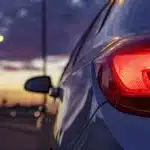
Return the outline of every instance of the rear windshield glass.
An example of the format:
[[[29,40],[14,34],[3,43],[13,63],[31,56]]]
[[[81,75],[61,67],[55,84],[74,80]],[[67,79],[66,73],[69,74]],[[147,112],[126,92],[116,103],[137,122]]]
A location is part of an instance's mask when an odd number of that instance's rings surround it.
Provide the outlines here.
[[[117,33],[119,35],[124,35],[129,33],[132,34],[138,34],[142,32],[149,32],[150,30],[150,18],[149,20],[150,12],[150,0],[124,0],[124,3],[115,5],[109,18],[105,29],[111,34]]]

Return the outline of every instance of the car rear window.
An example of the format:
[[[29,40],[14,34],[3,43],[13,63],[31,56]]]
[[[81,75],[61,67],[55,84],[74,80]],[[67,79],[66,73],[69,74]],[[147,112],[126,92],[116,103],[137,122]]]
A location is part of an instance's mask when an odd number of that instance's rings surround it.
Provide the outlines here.
[[[106,36],[116,35],[120,36],[128,34],[139,34],[145,32],[149,32],[150,30],[150,18],[149,20],[150,12],[150,0],[124,0],[124,2],[119,4],[119,3],[115,5],[114,6],[106,23],[101,33],[105,33]]]

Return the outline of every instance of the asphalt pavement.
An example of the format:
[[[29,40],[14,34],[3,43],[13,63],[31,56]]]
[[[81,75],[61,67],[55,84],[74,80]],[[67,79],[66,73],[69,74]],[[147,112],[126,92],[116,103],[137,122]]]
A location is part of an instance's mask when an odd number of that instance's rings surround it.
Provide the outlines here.
[[[0,116],[0,150],[50,150],[51,145],[50,140],[51,126],[50,121],[46,121],[49,119],[45,119],[45,120],[43,123],[41,128],[37,128],[36,124],[37,122],[37,118],[33,117],[23,117],[19,116],[19,117],[4,116]]]
[[[0,150],[37,150],[38,148],[38,143],[39,131],[40,130],[36,129],[35,123],[34,125],[35,120],[31,118],[30,119],[26,118],[25,119],[21,118],[4,117],[0,117]]]

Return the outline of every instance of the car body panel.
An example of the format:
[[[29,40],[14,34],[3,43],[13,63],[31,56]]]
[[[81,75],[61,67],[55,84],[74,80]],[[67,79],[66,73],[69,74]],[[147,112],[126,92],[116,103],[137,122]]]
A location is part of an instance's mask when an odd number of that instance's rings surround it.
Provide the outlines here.
[[[60,105],[59,111],[57,116],[55,128],[56,129],[57,139],[60,146],[59,149],[69,149],[69,150],[73,148],[78,140],[79,135],[81,134],[83,130],[85,125],[89,122],[91,115],[90,107],[91,107],[90,101],[91,101],[90,93],[91,89],[91,64],[87,65],[82,62],[79,64],[75,65],[74,69],[70,61],[71,66],[70,64],[67,69],[70,67],[69,71],[65,70],[68,73],[64,73],[61,80],[60,85],[64,92],[64,94],[62,102]],[[94,37],[93,34],[98,27],[96,26],[92,33],[88,36],[89,39]],[[106,3],[103,3],[103,6],[110,3],[106,0]],[[90,44],[92,49],[92,42],[88,43],[88,47]],[[91,58],[87,56],[86,60],[91,60]],[[81,46],[83,50],[84,49],[84,45],[83,47]],[[77,52],[78,54],[78,48],[77,50],[76,48]]]
[[[90,76],[90,69],[88,65],[87,67],[78,70],[68,77],[66,81],[61,84],[61,88],[63,88],[64,92],[64,99],[59,109],[57,121],[56,126],[56,132],[60,134],[58,138],[60,146],[60,149],[70,149],[74,147],[75,142],[82,131],[86,122],[88,122],[90,113],[90,103],[91,99],[88,94],[89,94],[90,89],[91,85]]]
[[[103,94],[98,85],[96,77],[96,73],[93,69],[95,69],[94,64],[93,64],[92,71],[91,71],[93,75],[92,78],[93,96],[91,108],[93,110],[97,110],[95,114],[92,118],[88,126],[83,132],[82,136],[78,142],[77,149],[86,150],[99,150],[99,147],[103,149],[110,150],[120,150],[124,149],[129,150],[139,150],[146,149],[146,150],[150,149],[149,139],[150,133],[150,118],[142,117],[120,112],[109,103],[106,98]]]
[[[100,108],[108,102],[100,90],[99,86],[97,82],[96,73],[94,63],[89,64],[89,65],[91,69],[92,89],[92,96],[90,108],[90,122],[87,124],[86,125],[82,133],[79,137],[74,149],[81,150],[99,150],[101,147],[101,149],[110,150],[122,150],[122,148],[118,142],[112,134],[105,121],[103,118],[103,114],[101,113]]]
[[[83,150],[97,150],[101,149],[108,150],[120,150],[124,149],[120,146],[120,144],[113,135],[111,131],[108,127],[104,119],[103,120],[103,115],[101,111],[100,112],[100,108],[99,110],[97,110],[94,116],[91,120],[88,126],[84,131],[84,132],[81,137],[76,146],[74,149]],[[95,106],[96,102],[96,98],[95,101],[93,98],[92,103],[92,111]]]
[[[141,1],[143,0],[125,0],[127,1],[116,0],[101,29],[96,35],[91,37],[92,43],[92,47],[89,48],[88,53],[84,53],[82,57],[76,61],[74,66],[70,70],[68,77],[65,78],[65,87],[61,81],[60,87],[64,88],[64,102],[67,101],[62,108],[64,112],[62,111],[63,117],[59,117],[61,121],[58,132],[61,130],[58,140],[60,145],[59,149],[65,149],[92,150],[92,149],[96,150],[101,148],[107,150],[119,150],[123,149],[130,150],[137,150],[150,149],[150,145],[148,141],[148,137],[150,136],[150,130],[149,126],[150,120],[149,118],[144,118],[127,114],[120,112],[115,108],[110,105],[100,89],[97,80],[96,69],[94,65],[94,60],[100,56],[102,51],[104,54],[110,48],[122,39],[129,37],[139,36],[149,34],[150,28],[149,20],[144,18],[143,16],[150,15],[149,6],[150,3],[149,0]],[[88,95],[92,87],[92,97],[90,97],[90,102],[88,107],[89,111],[84,111],[85,105],[88,101]],[[79,118],[77,114],[81,113],[83,117]],[[70,91],[68,95],[66,91]],[[85,116],[86,120],[82,120]],[[77,119],[79,121],[73,121]],[[82,48],[80,51],[82,52]],[[60,142],[61,140],[64,142]]]
[[[100,112],[103,114],[105,122],[111,131],[113,135],[125,150],[144,150],[142,149],[149,150],[150,148],[149,140],[150,132],[150,118],[146,118],[123,113],[118,111],[118,110],[113,107],[108,103],[107,102],[100,110]]]

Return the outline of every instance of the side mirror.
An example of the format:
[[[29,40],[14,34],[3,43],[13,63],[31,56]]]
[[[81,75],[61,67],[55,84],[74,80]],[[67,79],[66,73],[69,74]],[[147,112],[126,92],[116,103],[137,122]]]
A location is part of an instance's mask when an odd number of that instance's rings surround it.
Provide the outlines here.
[[[38,77],[34,77],[28,80],[27,81],[24,86],[25,90],[28,91],[40,93],[46,94],[49,93],[49,89],[53,87],[51,82],[51,78],[48,76],[36,76]]]

